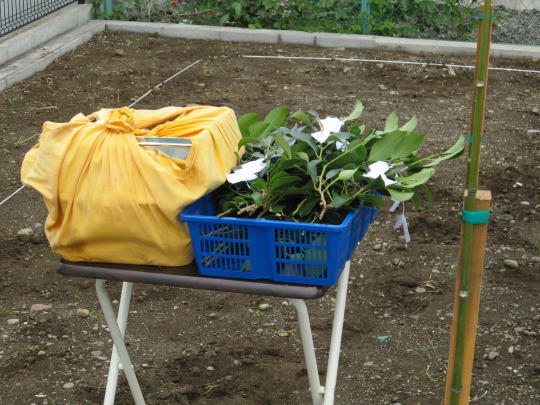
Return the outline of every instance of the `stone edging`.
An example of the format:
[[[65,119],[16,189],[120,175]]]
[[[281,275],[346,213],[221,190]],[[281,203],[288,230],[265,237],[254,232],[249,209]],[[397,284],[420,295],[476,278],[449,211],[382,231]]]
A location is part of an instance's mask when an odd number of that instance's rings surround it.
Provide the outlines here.
[[[144,33],[151,33],[178,38],[246,42],[307,45],[333,48],[376,49],[391,51],[400,51],[417,54],[473,55],[476,51],[476,44],[467,42],[415,39],[393,38],[364,35],[322,33],[308,33],[299,31],[277,30],[255,30],[240,28],[158,23],[119,21],[93,20],[48,42],[47,44],[0,68],[0,93],[17,81],[23,80],[44,69],[57,58],[79,46],[93,37],[93,35],[104,30]],[[525,59],[540,60],[540,47],[499,44],[492,44],[491,56]]]

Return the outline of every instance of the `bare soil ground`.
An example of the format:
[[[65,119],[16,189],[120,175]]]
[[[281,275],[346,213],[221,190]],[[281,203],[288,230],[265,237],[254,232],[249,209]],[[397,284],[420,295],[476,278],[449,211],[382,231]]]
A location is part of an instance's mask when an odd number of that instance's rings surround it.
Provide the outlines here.
[[[348,114],[357,98],[366,104],[364,117],[368,126],[381,125],[388,113],[399,106],[403,118],[418,114],[420,130],[428,134],[424,154],[450,146],[458,133],[467,133],[470,119],[471,70],[423,66],[323,61],[256,60],[239,57],[244,54],[335,56],[474,64],[473,58],[423,57],[392,53],[286,46],[189,41],[149,36],[105,32],[57,61],[46,70],[0,94],[0,198],[20,187],[19,168],[25,152],[32,146],[44,120],[64,122],[79,112],[88,114],[101,108],[124,106],[178,70],[201,57],[203,61],[139,103],[138,109],[195,103],[230,106],[239,114],[252,111],[264,113],[277,105],[318,110],[323,114]],[[440,404],[443,397],[460,222],[458,218],[466,163],[464,158],[447,163],[431,181],[436,203],[431,211],[408,213],[413,241],[406,246],[399,231],[393,231],[394,214],[382,212],[355,253],[351,276],[336,397],[336,404]],[[493,192],[493,213],[489,231],[472,395],[477,404],[540,404],[540,301],[540,248],[539,151],[540,129],[540,74],[491,71],[482,158],[481,186]],[[127,338],[148,404],[309,404],[307,377],[293,308],[279,299],[136,285]],[[40,229],[47,214],[39,194],[26,188],[0,210],[0,404],[98,404],[103,398],[111,346],[91,280],[62,278],[54,273],[58,258],[50,249]],[[333,305],[333,290],[322,299],[309,303],[319,359],[327,355]],[[538,69],[538,63],[495,59],[491,65]],[[116,403],[133,403],[123,376]],[[28,227],[36,229],[28,242],[17,238],[18,230]],[[32,304],[51,304],[51,310],[30,311]],[[77,308],[89,309],[89,317],[77,317]],[[517,261],[517,269],[503,265],[509,259]],[[271,305],[265,310],[258,309],[263,302]]]

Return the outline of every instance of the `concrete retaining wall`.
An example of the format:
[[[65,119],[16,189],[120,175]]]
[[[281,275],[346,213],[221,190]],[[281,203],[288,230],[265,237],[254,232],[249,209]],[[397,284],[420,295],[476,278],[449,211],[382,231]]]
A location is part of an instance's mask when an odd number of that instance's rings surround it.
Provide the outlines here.
[[[66,7],[29,25],[22,28],[1,38],[0,43],[0,66],[7,62],[16,58],[31,50],[64,33],[87,23],[90,19],[91,5],[80,5],[74,4]]]

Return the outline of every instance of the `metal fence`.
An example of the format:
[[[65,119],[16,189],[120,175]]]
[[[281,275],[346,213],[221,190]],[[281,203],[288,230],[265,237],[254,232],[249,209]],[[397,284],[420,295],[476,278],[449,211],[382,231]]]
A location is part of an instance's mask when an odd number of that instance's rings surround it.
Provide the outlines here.
[[[79,0],[0,0],[0,37],[53,12],[72,3],[77,3]]]

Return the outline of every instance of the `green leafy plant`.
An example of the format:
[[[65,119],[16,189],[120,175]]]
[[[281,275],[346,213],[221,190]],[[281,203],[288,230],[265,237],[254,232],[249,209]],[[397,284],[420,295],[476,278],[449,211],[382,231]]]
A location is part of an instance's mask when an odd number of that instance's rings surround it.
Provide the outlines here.
[[[159,21],[164,22],[191,22],[197,24],[226,25],[254,28],[293,29],[307,31],[354,33],[366,33],[391,36],[422,37],[443,37],[449,39],[469,39],[476,24],[475,16],[476,10],[469,6],[478,0],[470,0],[469,4],[464,4],[458,0],[369,0],[369,13],[362,9],[362,1],[358,0],[233,0],[167,1],[154,5],[152,9],[144,11],[137,4],[148,0],[126,0],[131,4],[131,8],[118,9],[116,18]]]
[[[238,145],[240,165],[228,177],[228,182],[214,193],[222,215],[278,219],[307,222],[340,223],[348,212],[362,205],[382,207],[382,196],[388,196],[400,201],[412,200],[418,209],[426,198],[430,204],[432,197],[426,183],[435,172],[434,166],[443,161],[457,157],[463,152],[464,139],[461,135],[455,144],[447,151],[420,158],[416,153],[424,139],[424,134],[414,132],[418,120],[414,116],[400,127],[397,111],[393,111],[387,118],[383,130],[368,129],[358,120],[364,108],[361,102],[357,102],[353,112],[348,116],[341,119],[334,117],[321,119],[315,111],[297,111],[291,114],[287,107],[276,107],[261,120],[258,114],[248,112],[237,120],[243,136]]]

